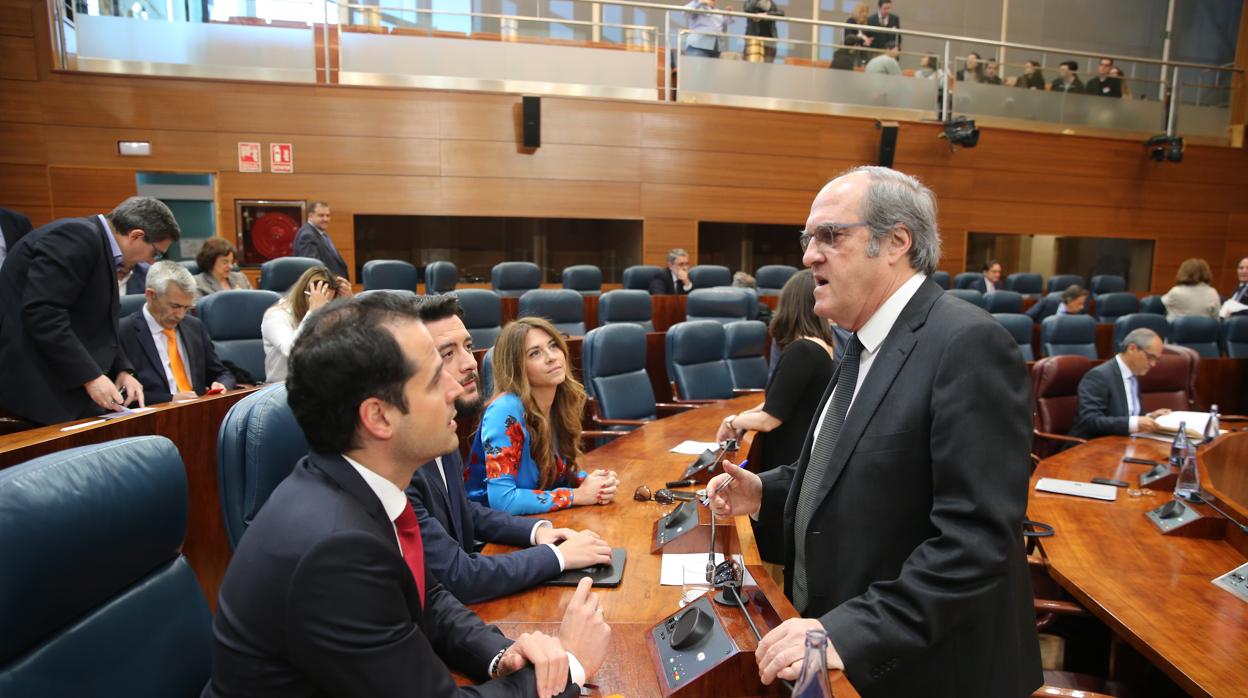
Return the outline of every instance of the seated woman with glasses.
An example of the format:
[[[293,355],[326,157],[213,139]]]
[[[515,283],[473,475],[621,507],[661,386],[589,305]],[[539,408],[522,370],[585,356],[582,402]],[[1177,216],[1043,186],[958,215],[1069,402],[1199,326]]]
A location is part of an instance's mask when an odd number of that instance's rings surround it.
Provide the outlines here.
[[[510,323],[502,331],[493,349],[494,393],[483,413],[468,462],[468,498],[515,515],[542,513],[575,506],[611,503],[619,481],[613,471],[597,470],[588,474],[576,468],[582,454],[580,442],[582,413],[587,398],[583,387],[571,373],[566,341],[546,319],[525,316]]]
[[[234,270],[237,252],[231,243],[220,237],[212,237],[205,241],[196,257],[196,262],[200,270],[195,276],[197,298],[202,298],[213,293],[224,290],[246,290],[252,288],[250,281],[243,273]]]
[[[268,309],[262,319],[261,329],[265,356],[265,381],[270,382],[284,381],[287,376],[290,352],[297,335],[308,315],[337,298],[350,298],[353,294],[350,283],[342,277],[335,277],[329,269],[323,266],[315,266],[306,270],[293,285],[286,296]]]

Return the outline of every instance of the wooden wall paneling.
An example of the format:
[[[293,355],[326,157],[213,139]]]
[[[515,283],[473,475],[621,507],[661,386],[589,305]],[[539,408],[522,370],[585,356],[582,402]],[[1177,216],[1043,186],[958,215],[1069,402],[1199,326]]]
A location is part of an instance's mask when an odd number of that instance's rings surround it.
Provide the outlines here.
[[[757,110],[689,105],[667,105],[645,110],[642,117],[642,146],[650,148],[786,155],[800,157],[815,155],[833,157],[837,155],[817,152],[822,132],[829,128],[828,117],[778,112],[769,113],[765,126],[756,119]]]
[[[54,220],[51,206],[34,206],[27,204],[15,203],[7,200],[0,195],[0,207],[17,211],[27,216],[33,227],[38,227]]]
[[[5,202],[15,205],[19,211],[22,206],[42,206],[46,207],[51,205],[46,167],[38,165],[7,165],[0,168],[0,196]]]
[[[749,223],[782,224],[803,224],[808,216],[814,192],[789,190],[767,189],[743,186],[683,185],[647,183],[642,184],[644,214],[647,218],[653,216],[668,218],[694,218],[698,220]]]
[[[436,136],[443,140],[468,140],[491,141],[517,144],[521,143],[519,106],[521,102],[520,96],[455,95],[454,99],[442,99],[437,106],[439,132]]]
[[[50,166],[133,169],[147,171],[186,172],[214,172],[217,168],[217,152],[211,140],[203,133],[164,130],[47,126],[42,129],[46,146],[46,161]],[[152,156],[139,158],[119,156],[117,142],[123,140],[146,141],[151,144]]]
[[[551,181],[527,179],[449,177],[440,179],[442,194],[440,212],[444,215],[464,215],[631,219],[640,217],[642,196],[640,184],[625,182]]]
[[[642,181],[650,183],[679,184],[731,184],[761,189],[790,189],[805,192],[812,197],[828,179],[827,171],[833,166],[817,158],[730,152],[678,150],[663,148],[646,148],[641,155]]]
[[[208,131],[217,129],[217,112],[229,109],[225,95],[231,88],[228,83],[205,81],[201,84],[167,78],[135,78],[112,76],[93,76],[82,74],[56,74],[53,79],[44,82],[40,92],[41,122],[50,125],[201,131]]]
[[[16,36],[0,35],[0,56],[4,56],[4,60],[0,62],[0,78],[33,81],[38,79],[38,72],[35,54],[35,43],[32,36]]]
[[[224,131],[340,136],[437,138],[439,118],[436,98],[415,90],[388,90],[346,87],[283,87],[279,90],[272,88],[261,91],[233,91],[218,112],[218,128]]]
[[[0,76],[0,94],[4,95],[0,102],[0,123],[23,123],[36,125],[41,122],[41,112],[39,101],[43,88],[43,84],[21,80],[5,79]]]
[[[23,37],[32,37],[34,31],[33,12],[42,8],[42,4],[29,2],[28,0],[0,0],[0,35]]]
[[[514,143],[499,141],[444,140],[441,144],[441,175],[445,177],[497,177],[616,182],[641,182],[640,152],[637,148],[585,145],[569,145],[543,142],[541,147],[532,152],[524,152]]]
[[[341,211],[375,214],[406,214],[427,212],[440,197],[441,180],[433,177],[339,174],[303,174],[299,172],[299,153],[295,151],[295,174],[251,174],[232,172],[221,172],[218,180],[219,211],[224,214],[227,208],[232,222],[234,199],[323,200],[329,202],[336,220]]]
[[[63,217],[62,208],[88,208],[109,211],[126,198],[135,195],[137,191],[136,175],[135,170],[51,167],[48,172],[54,213],[58,217]]]
[[[591,100],[551,98],[542,99],[542,142],[575,145],[594,145],[636,148],[642,146],[642,115],[638,105],[619,102],[596,102]]]
[[[296,135],[277,133],[225,132],[216,134],[215,169],[225,172],[237,172],[238,163],[237,146],[238,142],[261,142],[266,172],[268,171],[268,144],[275,142],[289,142],[293,145],[295,174],[410,175],[437,176],[440,170],[438,141],[429,139],[350,136]],[[248,173],[251,178],[266,173]]]
[[[3,148],[0,148],[0,163],[11,164],[25,164],[36,165],[42,168],[48,160],[44,139],[44,129],[37,124],[23,123],[6,123],[0,121],[3,125]]]
[[[672,248],[682,248],[689,252],[692,264],[697,264],[697,221],[693,219],[675,219],[651,217],[647,216],[643,223],[643,245],[642,264],[666,266],[666,255]]]

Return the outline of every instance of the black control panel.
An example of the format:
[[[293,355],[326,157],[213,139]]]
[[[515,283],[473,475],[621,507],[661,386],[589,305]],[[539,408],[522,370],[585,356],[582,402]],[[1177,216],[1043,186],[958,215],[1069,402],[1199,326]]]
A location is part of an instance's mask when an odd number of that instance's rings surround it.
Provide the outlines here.
[[[654,548],[657,548],[664,545],[698,526],[699,522],[697,502],[683,502],[670,512],[659,519],[655,532]]]
[[[709,595],[704,595],[676,613],[667,618],[652,630],[653,636],[658,652],[664,679],[669,690],[674,690],[697,678],[735,653],[735,645],[720,624],[711,603]]]

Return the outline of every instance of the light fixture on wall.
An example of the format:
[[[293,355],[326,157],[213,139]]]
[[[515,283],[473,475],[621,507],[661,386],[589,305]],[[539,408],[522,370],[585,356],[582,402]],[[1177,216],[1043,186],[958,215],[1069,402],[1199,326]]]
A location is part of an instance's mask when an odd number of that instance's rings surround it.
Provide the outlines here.
[[[151,155],[151,144],[147,141],[117,141],[118,155],[124,156],[145,157]]]
[[[955,117],[944,122],[944,130],[938,137],[946,139],[950,142],[951,150],[956,150],[956,146],[961,146],[965,148],[972,148],[977,145],[980,133],[976,127],[974,120],[963,117]]]
[[[1166,160],[1177,163],[1182,161],[1184,146],[1183,137],[1172,136],[1164,134],[1150,137],[1145,144],[1151,159],[1157,162],[1162,162]]]

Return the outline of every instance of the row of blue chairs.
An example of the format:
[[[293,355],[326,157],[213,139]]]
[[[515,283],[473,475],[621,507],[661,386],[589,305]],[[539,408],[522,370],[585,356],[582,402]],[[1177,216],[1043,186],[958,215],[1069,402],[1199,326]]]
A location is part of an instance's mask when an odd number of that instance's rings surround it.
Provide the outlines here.
[[[1148,313],[1165,316],[1166,310],[1160,295],[1150,295],[1140,299],[1132,292],[1112,292],[1094,296],[1093,308],[1099,323],[1112,324],[1120,317],[1134,313]],[[948,293],[983,308],[991,313],[1022,313],[1024,294],[1007,290],[992,291],[985,294],[973,289],[948,289]],[[1048,298],[1060,301],[1061,291],[1048,294]]]
[[[1159,315],[1147,313],[1133,313],[1116,318],[1114,322],[1114,346],[1117,352],[1123,350],[1123,340],[1133,329],[1146,328],[1154,330],[1167,343],[1192,349],[1203,358],[1248,358],[1248,317],[1232,317],[1225,321],[1199,316],[1181,316],[1172,322]],[[1041,324],[1041,356],[1078,355],[1094,360],[1099,359],[1096,344],[1096,322],[1092,317],[1083,315],[1057,315],[1046,318]],[[1013,335],[1026,361],[1036,360],[1031,342],[1034,324],[1029,316],[1013,313],[994,313],[993,316]]]
[[[1007,275],[1004,289],[1026,295],[1036,296],[1047,293],[1059,293],[1072,285],[1077,285],[1087,288],[1094,296],[1109,293],[1125,292],[1127,287],[1125,278],[1117,275],[1096,275],[1090,278],[1090,284],[1083,276],[1068,274],[1060,274],[1049,277],[1047,283],[1042,275],[1037,273],[1015,273]],[[945,290],[956,289],[970,289],[975,282],[982,278],[983,274],[979,272],[967,272],[959,273],[951,278],[949,272],[938,271],[933,274],[933,280]]]

